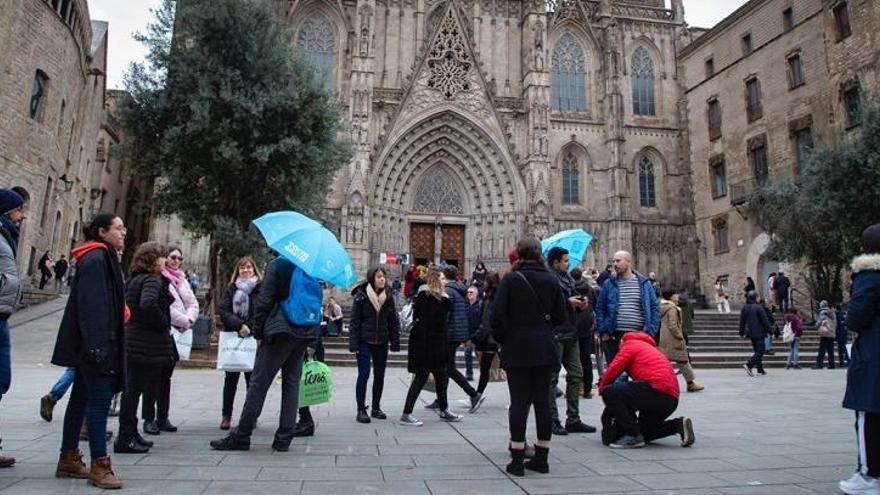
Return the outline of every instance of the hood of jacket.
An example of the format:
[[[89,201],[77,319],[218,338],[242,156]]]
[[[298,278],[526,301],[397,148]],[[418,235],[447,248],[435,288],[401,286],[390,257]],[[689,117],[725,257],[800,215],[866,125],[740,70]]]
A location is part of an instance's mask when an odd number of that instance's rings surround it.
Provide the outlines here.
[[[856,273],[864,271],[875,270],[880,271],[880,254],[866,254],[855,257],[851,263],[851,269],[853,273]]]
[[[97,241],[89,241],[84,244],[75,248],[71,252],[72,257],[77,263],[86,254],[92,251],[99,249],[105,249],[109,251],[109,247],[105,244]]]
[[[671,301],[664,299],[660,301],[660,309],[661,317],[666,315],[669,311],[674,310],[678,310],[678,307]]]
[[[633,341],[641,341],[649,344],[652,346],[656,347],[656,342],[652,336],[644,332],[626,332],[622,338],[622,343],[625,343]]]

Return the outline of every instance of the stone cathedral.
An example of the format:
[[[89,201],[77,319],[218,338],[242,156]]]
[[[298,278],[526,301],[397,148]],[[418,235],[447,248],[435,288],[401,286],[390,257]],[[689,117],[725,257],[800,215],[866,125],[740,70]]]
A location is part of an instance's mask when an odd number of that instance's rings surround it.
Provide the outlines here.
[[[326,75],[327,86],[347,105],[347,129],[354,147],[354,158],[339,174],[329,194],[327,217],[361,269],[377,262],[382,252],[408,253],[419,262],[444,260],[470,271],[478,260],[495,269],[507,263],[506,253],[526,231],[543,237],[563,229],[583,228],[595,236],[586,264],[601,270],[617,249],[631,250],[641,272],[658,271],[665,283],[680,285],[696,278],[697,268],[682,91],[677,73],[676,51],[688,34],[681,0],[672,0],[669,10],[663,0],[284,0],[282,9],[300,50]]]

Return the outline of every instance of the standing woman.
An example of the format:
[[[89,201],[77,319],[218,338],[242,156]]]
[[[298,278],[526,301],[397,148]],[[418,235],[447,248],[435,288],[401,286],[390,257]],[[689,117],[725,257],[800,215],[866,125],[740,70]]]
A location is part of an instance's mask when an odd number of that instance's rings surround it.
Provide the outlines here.
[[[336,301],[334,297],[330,296],[324,310],[324,316],[327,320],[327,334],[330,336],[339,336],[342,334],[343,316],[342,310],[340,306]]]
[[[379,267],[373,267],[367,273],[367,281],[358,285],[352,290],[353,300],[352,314],[349,326],[349,350],[357,355],[358,373],[356,388],[357,412],[357,421],[361,423],[370,423],[370,417],[385,420],[387,416],[381,409],[380,404],[383,388],[389,345],[392,352],[398,352],[400,348],[398,315],[387,284],[385,271]],[[365,401],[367,382],[369,380],[371,364],[374,376],[373,382],[371,414],[367,414]]]
[[[131,276],[126,284],[125,299],[132,316],[125,326],[126,386],[122,396],[119,417],[119,434],[114,445],[114,453],[147,453],[152,444],[141,437],[138,432],[137,410],[140,397],[162,380],[168,367],[172,367],[178,358],[175,344],[169,332],[170,324],[170,309],[173,299],[170,292],[168,280],[161,275],[167,259],[166,247],[157,242],[146,242],[137,248],[130,266]]]
[[[408,361],[408,371],[414,374],[407,396],[400,424],[407,426],[422,426],[422,422],[415,418],[412,414],[415,403],[430,374],[434,375],[436,386],[439,417],[445,421],[456,422],[461,420],[461,416],[450,412],[448,408],[446,369],[447,361],[447,346],[446,323],[451,305],[449,297],[445,294],[439,271],[435,269],[429,269],[426,278],[426,283],[415,296],[413,312],[413,326],[409,338]]]
[[[163,277],[168,280],[170,292],[173,298],[173,302],[170,309],[171,327],[181,332],[189,331],[198,318],[199,312],[199,306],[198,301],[188,282],[184,272],[180,270],[183,259],[182,250],[177,247],[171,247],[169,252],[165,267],[162,272]],[[161,431],[170,432],[175,432],[179,429],[169,421],[170,393],[171,379],[174,369],[174,364],[164,369],[154,391],[150,390],[145,396],[142,409],[144,424],[143,428],[146,433],[156,435]]]
[[[256,302],[262,275],[252,257],[246,256],[241,258],[236,263],[229,284],[225,289],[219,305],[219,310],[224,332],[236,332],[243,338],[251,336],[254,316],[254,303]],[[241,372],[227,372],[225,374],[220,430],[229,430],[231,426],[231,419],[234,401]],[[246,387],[250,384],[251,372],[244,372]]]
[[[124,387],[124,364],[123,327],[126,313],[123,276],[118,253],[124,249],[126,230],[121,219],[111,214],[99,213],[84,230],[86,243],[71,252],[76,264],[76,274],[71,283],[71,291],[60,326],[52,358],[52,364],[76,368],[73,387],[65,413],[60,457],[56,470],[56,477],[88,478],[90,484],[105,489],[119,489],[122,485],[112,470],[111,459],[107,452],[107,415],[112,396]],[[83,461],[83,453],[78,449],[80,430],[85,421],[88,430],[91,470],[87,469]]]
[[[489,382],[491,366],[498,351],[498,344],[493,337],[491,329],[491,311],[500,280],[499,274],[495,272],[489,272],[486,277],[486,283],[482,303],[481,321],[479,328],[476,333],[472,338],[477,351],[481,353],[479,365],[480,371],[477,393],[483,395]]]
[[[488,274],[488,272],[483,262],[477,262],[474,270],[472,274],[472,278],[471,285],[475,286],[479,289],[481,293],[485,290],[486,281]]]
[[[507,374],[510,399],[509,418],[511,462],[507,466],[507,472],[519,476],[524,476],[524,468],[543,473],[549,472],[548,456],[552,430],[549,390],[554,369],[560,360],[553,329],[564,322],[567,316],[564,299],[556,276],[547,269],[542,258],[540,241],[533,237],[527,237],[518,241],[516,249],[517,259],[511,272],[501,280],[491,311],[491,327],[496,340],[501,346],[501,363]],[[524,465],[526,424],[530,407],[535,409],[537,440],[534,457]]]

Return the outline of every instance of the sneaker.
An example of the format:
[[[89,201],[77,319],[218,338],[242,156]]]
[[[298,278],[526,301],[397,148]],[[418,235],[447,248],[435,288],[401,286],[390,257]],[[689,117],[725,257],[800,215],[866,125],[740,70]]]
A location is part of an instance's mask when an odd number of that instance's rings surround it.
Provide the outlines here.
[[[565,430],[569,433],[594,433],[597,431],[596,427],[591,426],[584,423],[580,420],[574,421],[567,421],[565,425]]]
[[[867,477],[858,472],[856,472],[850,479],[840,482],[838,486],[842,492],[848,495],[876,495],[880,494],[880,479]]]
[[[376,419],[383,420],[387,419],[387,415],[380,409],[376,408],[371,410],[371,414],[370,415],[371,417]]]
[[[275,439],[272,444],[272,450],[278,452],[288,452],[290,448],[290,442],[281,440]]]
[[[411,414],[404,414],[400,417],[399,424],[406,426],[422,426],[424,422],[422,422],[416,418]]]
[[[462,416],[454,413],[448,410],[440,411],[438,414],[441,419],[448,422],[459,422],[462,420]]]
[[[143,431],[148,434],[153,435],[160,435],[161,431],[156,421],[149,420],[145,420],[143,424]]]
[[[41,398],[40,403],[40,415],[42,419],[48,422],[51,422],[53,418],[53,410],[56,402],[52,398],[49,393]]]
[[[240,438],[232,434],[231,434],[226,437],[218,440],[214,440],[210,442],[211,449],[225,451],[248,451],[250,448],[250,438]]]
[[[357,411],[356,421],[360,423],[367,424],[371,422],[371,420],[368,414],[367,413],[366,409],[362,409]]]
[[[754,374],[751,367],[747,364],[744,364],[743,367],[748,375],[749,376],[754,376]]]
[[[695,382],[690,382],[692,383],[687,384],[687,392],[698,392],[704,390],[705,388],[704,386]]]
[[[470,399],[471,403],[471,406],[468,412],[472,414],[476,412],[480,407],[486,398],[483,394],[478,393]]]
[[[179,428],[168,421],[170,420],[165,419],[163,420],[157,420],[156,423],[160,431],[165,432],[177,432]]]
[[[436,400],[430,404],[426,405],[425,408],[429,410],[439,410],[439,404],[437,400]]]
[[[688,447],[692,445],[695,441],[695,433],[694,435],[692,420],[686,417],[682,418],[681,445],[683,447]]]
[[[613,449],[627,449],[640,448],[645,446],[644,438],[642,435],[634,436],[626,435],[616,441],[611,443],[609,447]]]
[[[553,435],[562,436],[568,435],[568,432],[557,419],[553,423],[552,429],[552,433]]]

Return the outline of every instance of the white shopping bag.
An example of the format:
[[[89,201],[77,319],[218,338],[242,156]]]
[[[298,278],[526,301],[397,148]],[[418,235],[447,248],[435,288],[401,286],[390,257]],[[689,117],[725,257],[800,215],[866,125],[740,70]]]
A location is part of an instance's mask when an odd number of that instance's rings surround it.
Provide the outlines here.
[[[220,335],[217,362],[217,369],[226,371],[241,372],[253,371],[258,344],[255,338],[251,337],[242,338],[235,332],[227,332],[223,331],[218,334]]]
[[[190,329],[182,330],[171,328],[171,334],[173,338],[181,361],[185,361],[190,359],[191,351],[193,340],[193,333]]]

